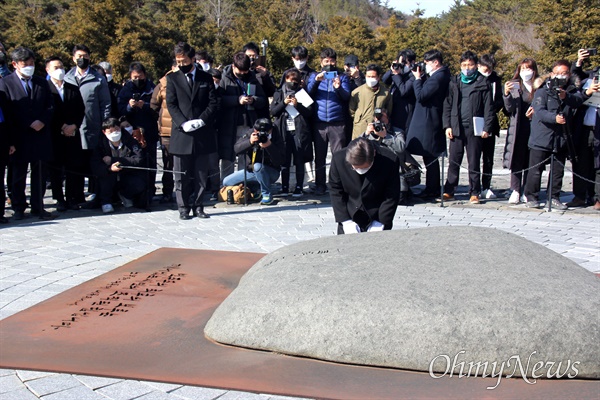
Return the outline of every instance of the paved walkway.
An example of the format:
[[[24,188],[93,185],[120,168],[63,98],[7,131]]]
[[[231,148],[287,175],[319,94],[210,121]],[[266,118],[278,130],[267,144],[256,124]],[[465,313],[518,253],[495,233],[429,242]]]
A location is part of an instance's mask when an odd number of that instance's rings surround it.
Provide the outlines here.
[[[53,221],[40,221],[32,218],[0,227],[0,318],[5,318],[77,285],[122,265],[160,247],[266,252],[300,241],[333,235],[337,228],[327,199],[308,196],[299,201],[280,200],[273,206],[226,206],[222,204],[208,209],[211,219],[180,221],[176,211],[157,205],[152,213],[120,211],[111,215],[103,215],[99,210],[66,212]],[[505,199],[490,200],[480,206],[469,205],[463,189],[457,191],[457,200],[440,207],[439,203],[421,203],[411,207],[399,206],[393,229],[463,225],[491,227],[514,233],[564,255],[590,271],[600,273],[600,213],[587,209],[562,212],[526,209],[522,206],[508,206]],[[284,397],[158,383],[31,371],[0,370],[0,400],[45,399],[75,400],[96,399],[221,399],[284,399]],[[493,181],[498,193],[507,189],[506,178],[500,176]],[[567,191],[570,180],[568,175],[565,179]],[[563,202],[572,197],[566,192]]]

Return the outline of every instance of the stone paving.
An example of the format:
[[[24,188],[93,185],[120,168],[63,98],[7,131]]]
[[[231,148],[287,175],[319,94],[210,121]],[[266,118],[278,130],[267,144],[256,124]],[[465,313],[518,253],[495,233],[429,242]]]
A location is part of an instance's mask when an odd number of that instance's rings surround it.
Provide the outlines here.
[[[182,221],[175,210],[155,204],[151,213],[123,210],[118,210],[115,214],[103,215],[100,210],[68,211],[50,222],[30,218],[0,226],[0,318],[5,318],[161,247],[260,252],[269,252],[288,244],[335,234],[337,227],[327,198],[307,195],[299,201],[281,198],[273,205],[226,206],[222,202],[207,210],[211,219]],[[490,200],[480,205],[469,205],[465,187],[458,187],[456,201],[444,203],[418,203],[411,207],[399,206],[393,229],[462,225],[492,227],[514,233],[562,254],[592,272],[600,273],[600,213],[588,208],[563,212],[525,209],[522,205],[508,206],[505,198]],[[286,397],[159,383],[32,371],[0,370],[0,400],[52,399],[69,400],[100,399],[221,399],[291,399]],[[498,195],[508,188],[506,171],[496,170],[493,186]],[[565,192],[561,199],[566,202],[571,198],[570,189],[572,177],[568,172],[565,177]],[[482,251],[494,243],[482,244]],[[460,181],[466,182],[464,169]]]

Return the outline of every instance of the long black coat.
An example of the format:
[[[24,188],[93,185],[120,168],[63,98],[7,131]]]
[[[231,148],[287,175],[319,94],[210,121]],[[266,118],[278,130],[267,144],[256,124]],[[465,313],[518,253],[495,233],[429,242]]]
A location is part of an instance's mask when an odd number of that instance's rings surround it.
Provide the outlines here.
[[[0,80],[0,97],[2,97],[3,111],[6,122],[6,128],[9,133],[9,139],[10,145],[15,145],[16,151],[13,155],[13,159],[18,162],[48,161],[53,158],[50,127],[53,110],[53,101],[47,81],[41,77],[35,76],[31,77],[32,94],[30,99],[22,84],[19,75],[15,72]],[[44,126],[39,132],[29,127],[36,120],[43,122]]]
[[[131,125],[137,128],[143,128],[144,132],[144,137],[149,145],[155,146],[159,138],[157,121],[158,113],[151,108],[150,105],[155,85],[152,81],[146,80],[146,86],[141,89],[134,85],[132,81],[127,81],[119,93],[118,98],[118,110],[120,114],[126,116]],[[129,102],[133,97],[134,94],[138,94],[144,103],[143,108],[133,108],[129,106]]]
[[[410,72],[393,75],[391,71],[387,71],[382,77],[382,81],[389,86],[392,97],[393,111],[391,118],[391,123],[393,127],[398,128],[405,132],[408,130],[416,102],[413,85],[415,80],[414,75]]]
[[[407,151],[411,154],[424,156],[437,157],[446,150],[446,139],[443,128],[442,120],[443,104],[447,94],[451,75],[447,67],[443,66],[423,82],[423,79],[415,80],[413,84],[416,100],[415,107],[407,135]]]
[[[392,228],[394,216],[396,212],[400,194],[399,161],[395,153],[383,146],[376,146],[376,152],[373,165],[365,175],[359,175],[345,159],[346,149],[340,150],[333,154],[329,176],[331,202],[336,222],[340,223],[350,220],[354,220],[357,211],[361,210],[367,213],[370,219],[369,223],[376,220],[384,224],[384,229],[388,230]]]
[[[77,165],[83,161],[81,150],[81,138],[78,130],[83,121],[85,113],[85,108],[83,100],[78,87],[67,82],[63,82],[63,97],[62,100],[54,84],[49,81],[49,86],[54,102],[54,111],[51,126],[51,132],[53,144],[54,157],[55,161],[61,161],[68,157],[77,159],[78,160],[70,165]],[[62,127],[64,124],[69,125],[76,125],[75,136],[71,137],[64,136],[62,133]]]
[[[219,99],[217,95],[213,80],[211,75],[196,68],[193,89],[189,85],[186,76],[181,70],[167,75],[167,92],[166,97],[167,107],[172,119],[172,127],[169,151],[173,155],[210,154],[216,152],[216,133],[213,127],[215,116],[219,108]],[[185,121],[201,118],[205,124],[202,128],[189,132],[184,132],[181,126]]]
[[[287,146],[287,140],[294,140],[295,145],[302,153],[304,162],[309,162],[313,160],[312,143],[312,133],[310,125],[310,121],[312,116],[312,105],[307,108],[298,102],[298,105],[295,107],[300,114],[294,119],[295,127],[295,135],[287,134],[287,119],[289,115],[286,110],[287,105],[284,103],[285,97],[283,88],[279,88],[275,93],[270,108],[271,115],[275,118],[274,125],[278,127],[278,131],[280,132],[284,142]]]
[[[509,92],[508,96],[503,96],[504,107],[509,116],[509,123],[503,155],[503,167],[513,170],[514,160],[519,157],[526,157],[528,153],[528,142],[530,134],[531,121],[524,115],[531,104],[524,100],[522,94],[515,98]],[[522,165],[521,161],[518,165]]]

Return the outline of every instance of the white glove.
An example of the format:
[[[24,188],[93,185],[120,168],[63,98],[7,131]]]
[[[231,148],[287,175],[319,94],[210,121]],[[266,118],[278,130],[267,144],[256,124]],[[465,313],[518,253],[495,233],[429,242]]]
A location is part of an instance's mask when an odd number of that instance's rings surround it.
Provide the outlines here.
[[[367,229],[367,232],[383,231],[384,227],[384,225],[380,222],[376,220],[374,220],[369,226]]]
[[[204,121],[201,119],[195,119],[193,120],[189,120],[185,122],[181,125],[182,129],[186,132],[190,132],[199,129],[205,125]]]
[[[342,222],[343,230],[345,234],[349,234],[360,233],[361,231],[359,226],[355,222],[351,220],[347,220],[347,221]]]

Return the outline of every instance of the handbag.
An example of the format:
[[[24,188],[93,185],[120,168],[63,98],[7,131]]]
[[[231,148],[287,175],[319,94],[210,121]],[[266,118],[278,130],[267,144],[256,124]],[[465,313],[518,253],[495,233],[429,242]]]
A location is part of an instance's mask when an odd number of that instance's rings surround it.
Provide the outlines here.
[[[233,186],[225,186],[220,189],[218,195],[218,200],[230,204],[245,204],[244,197],[246,197],[246,203],[250,203],[252,201],[253,197],[251,190],[250,190],[241,183]],[[231,191],[231,195],[227,195],[229,191]]]

